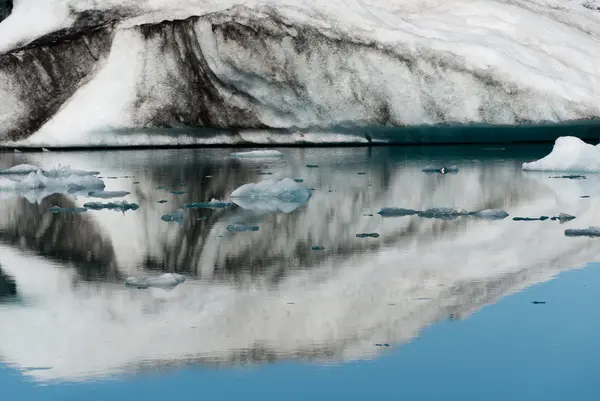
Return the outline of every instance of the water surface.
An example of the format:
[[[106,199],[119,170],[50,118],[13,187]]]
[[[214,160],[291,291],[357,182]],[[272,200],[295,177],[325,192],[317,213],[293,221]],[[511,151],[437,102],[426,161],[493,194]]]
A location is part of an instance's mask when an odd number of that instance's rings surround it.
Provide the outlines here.
[[[146,399],[251,398],[272,399],[486,399],[559,400],[576,391],[580,400],[597,398],[598,348],[593,344],[600,331],[594,305],[599,304],[598,271],[594,266],[600,247],[598,239],[564,237],[564,229],[599,225],[600,176],[589,175],[582,179],[553,178],[558,174],[521,172],[521,163],[546,155],[551,146],[400,148],[281,149],[283,158],[230,158],[231,149],[208,149],[3,154],[0,168],[24,163],[50,168],[60,163],[79,169],[100,171],[108,191],[130,191],[123,199],[141,205],[136,211],[92,210],[85,213],[51,213],[50,207],[75,208],[94,200],[84,194],[2,191],[0,222],[0,386],[17,399],[95,399],[141,397]],[[309,201],[290,208],[254,208],[243,203],[225,208],[183,208],[187,202],[231,201],[229,194],[245,183],[290,177],[313,193]],[[511,216],[493,221],[467,216],[445,219],[412,216],[384,218],[376,213],[385,206],[421,210],[443,207],[477,211],[487,209],[503,209]],[[123,284],[128,276],[155,276],[168,272],[184,274],[187,281],[169,290],[128,288]],[[556,221],[515,222],[512,217],[556,216],[563,212],[577,217],[564,225]],[[458,174],[425,174],[424,167],[458,166]],[[183,209],[183,220],[166,222],[160,217]],[[258,226],[258,231],[230,232],[230,225]],[[357,238],[361,233],[377,233],[378,237]]]

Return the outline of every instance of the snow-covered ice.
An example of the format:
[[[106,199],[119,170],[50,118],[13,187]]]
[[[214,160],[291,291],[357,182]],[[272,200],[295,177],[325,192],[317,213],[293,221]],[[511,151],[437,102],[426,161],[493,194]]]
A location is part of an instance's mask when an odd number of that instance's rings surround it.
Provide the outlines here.
[[[263,212],[275,212],[280,211],[288,214],[309,201],[311,197],[311,192],[292,179],[288,178],[281,179],[283,180],[271,179],[262,181],[258,183],[251,183],[243,185],[231,193],[230,196],[234,203],[244,209],[248,209]]]
[[[561,137],[556,140],[551,153],[541,159],[536,161],[523,163],[523,170],[528,171],[550,171],[573,172],[600,172],[600,145],[595,146],[587,143],[576,137]]]
[[[19,0],[10,16],[0,23],[0,57],[11,60],[10,68],[0,69],[0,140],[10,146],[107,146],[211,144],[241,144],[251,137],[261,144],[330,142],[369,142],[368,134],[318,134],[329,127],[399,127],[426,124],[506,124],[559,122],[600,118],[600,13],[595,0],[477,0],[230,0],[216,1],[194,0],[97,1],[67,0],[57,1]],[[85,68],[75,61],[56,62],[48,68],[34,58],[21,58],[8,53],[59,29],[93,25],[89,15],[118,21],[92,57],[85,48],[74,56],[86,59]],[[78,77],[55,96],[50,97],[22,86],[18,78],[35,74],[30,82],[40,82],[55,69],[57,77]],[[197,134],[183,130],[176,135],[143,131],[166,126],[236,128],[236,133]],[[235,38],[226,33],[231,25],[240,28]],[[193,43],[194,52],[188,52],[180,42]],[[202,73],[186,67],[203,63]],[[279,136],[265,129],[290,130]],[[33,109],[43,118],[32,119]],[[69,52],[51,56],[58,60]],[[151,28],[156,35],[144,35]]]

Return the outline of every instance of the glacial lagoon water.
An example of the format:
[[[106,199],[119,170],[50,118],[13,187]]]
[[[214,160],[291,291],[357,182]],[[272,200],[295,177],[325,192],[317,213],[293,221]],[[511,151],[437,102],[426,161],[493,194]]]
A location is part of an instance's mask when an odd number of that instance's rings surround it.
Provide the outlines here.
[[[126,151],[1,153],[0,169],[26,163],[49,171],[60,164],[76,169],[99,172],[107,191],[129,191],[129,195],[104,201],[74,188],[32,189],[5,187],[0,193],[0,392],[6,400],[115,400],[139,398],[145,400],[250,399],[273,400],[566,400],[596,400],[600,391],[596,378],[600,372],[600,320],[596,309],[600,303],[600,239],[565,237],[565,230],[600,225],[600,175],[571,176],[521,170],[521,164],[545,156],[551,145],[372,148],[282,148],[280,158],[231,158],[239,149],[176,149]],[[237,203],[229,195],[244,184],[288,178],[311,193],[300,199],[287,195]],[[508,217],[488,220],[468,213],[450,217],[428,212],[387,218],[377,213],[385,207],[424,211],[435,208],[455,208],[469,212],[491,209],[506,210]],[[78,213],[85,203],[100,201],[123,205],[122,200],[139,205],[137,209],[113,207]],[[556,217],[562,212],[576,217],[572,220],[516,221],[512,218]],[[429,167],[458,167],[453,174],[421,171]],[[124,282],[146,282],[170,285],[127,287]],[[66,211],[52,213],[52,206]]]

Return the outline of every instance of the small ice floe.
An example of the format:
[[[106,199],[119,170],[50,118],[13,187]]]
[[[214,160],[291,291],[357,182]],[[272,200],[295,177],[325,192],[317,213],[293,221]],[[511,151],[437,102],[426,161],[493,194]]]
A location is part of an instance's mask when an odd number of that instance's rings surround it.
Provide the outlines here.
[[[174,222],[183,223],[184,219],[184,213],[182,209],[180,209],[170,214],[166,214],[162,216],[161,215],[161,220],[165,221],[166,222]]]
[[[124,200],[122,201],[117,201],[105,203],[99,202],[89,202],[84,204],[83,206],[88,209],[96,210],[109,209],[109,210],[124,211],[132,210],[134,211],[138,209],[139,205],[135,203],[130,203]]]
[[[468,211],[462,209],[450,208],[433,208],[418,212],[418,216],[425,218],[439,219],[446,220],[454,220],[460,217],[471,215]]]
[[[50,150],[46,148],[43,147],[40,149],[44,152],[50,152]]]
[[[281,180],[271,179],[255,183],[246,184],[233,191],[230,196],[234,203],[242,208],[264,212],[275,212],[280,211],[288,214],[308,202],[312,195],[310,191],[288,177]]]
[[[70,208],[66,208],[55,206],[50,208],[50,211],[55,214],[62,213],[80,213],[89,211],[85,208],[77,207]]]
[[[550,154],[539,160],[522,164],[522,169],[526,171],[545,171],[578,172],[600,172],[600,145],[595,145],[588,144],[576,137],[566,136],[557,138]]]
[[[358,233],[360,234],[356,234],[356,238],[378,238],[380,235],[377,233]]]
[[[593,226],[586,229],[569,229],[565,230],[565,236],[576,237],[600,237],[600,227],[593,227]]]
[[[170,194],[178,195],[182,195],[187,193],[186,191],[180,190],[174,190],[170,191],[172,193]]]
[[[551,218],[551,220],[555,221],[559,221],[561,224],[575,219],[577,217],[564,213],[560,213],[559,215]]]
[[[185,276],[175,273],[167,273],[159,276],[149,277],[130,277],[126,279],[125,286],[139,289],[158,288],[165,289],[169,290],[174,288],[185,281]]]
[[[306,164],[306,167],[309,168],[318,168],[319,166],[320,165],[312,164]]]
[[[99,198],[106,199],[122,197],[124,197],[130,194],[130,192],[126,191],[90,191],[88,194],[89,197]]]
[[[506,211],[498,209],[485,209],[487,210],[483,210],[476,212],[471,212],[470,215],[481,219],[490,220],[500,220],[504,219],[510,215],[506,212]]]
[[[542,216],[538,217],[515,217],[511,220],[516,221],[544,221],[549,219],[551,217],[547,216]]]
[[[416,215],[420,212],[419,211],[411,209],[399,208],[394,208],[392,207],[388,208],[383,208],[377,213],[383,217],[402,217],[407,216]]]
[[[560,176],[552,176],[548,178],[561,179],[573,179],[571,180],[580,179],[587,179],[587,177],[583,175],[564,175]]]
[[[321,246],[313,246],[311,249],[314,251],[321,251],[325,250],[325,247]]]
[[[157,203],[162,204],[168,203],[168,201],[166,200],[160,200],[158,201],[157,202]]]
[[[238,158],[273,158],[282,157],[283,155],[282,153],[276,150],[252,150],[254,151],[237,152],[231,153],[231,157]]]
[[[235,224],[231,224],[226,227],[227,231],[237,233],[242,232],[253,231],[251,232],[259,231],[259,226],[253,225]]]
[[[441,167],[433,167],[429,166],[425,168],[422,171],[429,174],[455,174],[459,172],[459,168],[457,166]]]
[[[188,203],[184,204],[184,208],[197,209],[201,209],[205,208],[208,209],[212,209],[229,208],[234,206],[234,203],[228,202],[224,202],[214,199],[209,202],[198,202]]]
[[[503,210],[497,209],[488,209],[474,212],[470,212],[462,209],[452,208],[433,208],[422,211],[403,208],[392,208],[390,207],[382,209],[377,213],[383,217],[400,217],[418,215],[418,217],[447,220],[454,220],[463,217],[472,217],[489,220],[500,220],[509,216],[509,214]]]

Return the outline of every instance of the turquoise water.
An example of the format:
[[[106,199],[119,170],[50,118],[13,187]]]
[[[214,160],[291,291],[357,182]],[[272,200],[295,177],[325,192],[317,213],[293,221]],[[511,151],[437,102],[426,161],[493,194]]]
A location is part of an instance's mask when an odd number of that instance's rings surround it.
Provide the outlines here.
[[[50,206],[77,207],[91,199],[83,194],[3,192],[0,225],[0,263],[6,288],[0,302],[0,390],[9,400],[202,399],[326,400],[337,399],[486,400],[596,400],[598,395],[600,321],[595,310],[600,298],[600,271],[596,262],[600,243],[597,239],[564,237],[564,230],[597,224],[600,177],[589,175],[580,180],[556,179],[545,173],[522,173],[519,164],[547,154],[549,145],[496,148],[477,147],[390,149],[281,149],[284,157],[274,160],[230,159],[228,150],[181,150],[5,155],[0,160],[5,167],[25,162],[48,168],[59,163],[101,172],[109,190],[128,190],[126,200],[140,204],[140,209],[123,213],[107,210],[75,214],[51,214]],[[228,195],[242,184],[283,176],[304,180],[299,184],[313,191],[310,200],[289,212],[242,209],[185,210],[184,222],[163,222],[160,216],[192,201],[228,200]],[[384,219],[376,213],[383,207],[412,208],[455,207],[473,211],[497,207],[511,214],[504,220],[490,221],[464,216],[454,219],[428,219],[417,215]],[[122,284],[127,276],[151,276],[166,272],[185,274],[187,280],[173,289],[131,289]],[[513,217],[553,216],[563,212],[577,216],[572,222],[516,222]],[[233,222],[259,225],[258,232],[229,233],[224,228]],[[456,174],[426,174],[420,170],[428,166],[455,166],[461,170]],[[362,232],[377,232],[379,238],[355,238]]]

